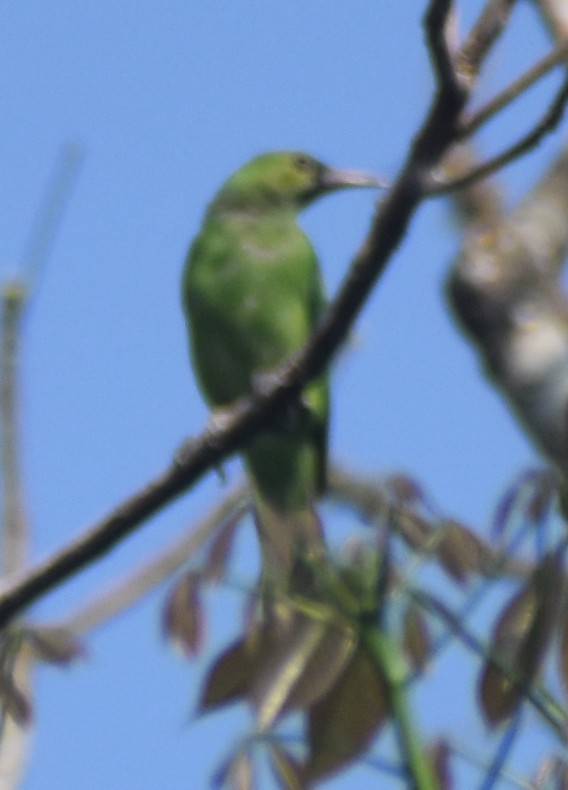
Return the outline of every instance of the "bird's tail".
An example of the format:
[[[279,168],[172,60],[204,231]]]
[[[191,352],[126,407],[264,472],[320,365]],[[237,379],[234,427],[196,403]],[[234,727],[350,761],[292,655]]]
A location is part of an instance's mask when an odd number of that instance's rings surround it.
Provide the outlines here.
[[[312,435],[301,425],[295,430],[269,431],[258,436],[247,448],[245,459],[253,490],[253,499],[257,529],[261,547],[264,581],[286,588],[292,584],[299,568],[315,568],[326,555],[322,526],[315,508],[316,501],[322,489],[322,450]],[[298,585],[294,583],[294,589],[298,592]]]
[[[321,522],[314,506],[306,506],[301,509],[286,513],[280,512],[259,495],[254,495],[255,520],[261,548],[263,576],[267,583],[287,587],[293,585],[295,593],[301,591],[300,587],[308,588],[312,586],[307,577],[313,576],[326,555],[326,550]]]

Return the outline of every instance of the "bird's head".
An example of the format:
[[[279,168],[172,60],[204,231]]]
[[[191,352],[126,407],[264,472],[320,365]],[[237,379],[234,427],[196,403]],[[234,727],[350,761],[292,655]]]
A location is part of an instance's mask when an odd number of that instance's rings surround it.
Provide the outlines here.
[[[225,208],[246,209],[283,208],[299,211],[315,199],[327,193],[338,189],[360,187],[384,187],[385,183],[371,174],[354,170],[342,170],[330,168],[311,156],[301,152],[282,151],[263,154],[252,159],[233,174],[224,185],[218,194],[216,203],[222,203]]]

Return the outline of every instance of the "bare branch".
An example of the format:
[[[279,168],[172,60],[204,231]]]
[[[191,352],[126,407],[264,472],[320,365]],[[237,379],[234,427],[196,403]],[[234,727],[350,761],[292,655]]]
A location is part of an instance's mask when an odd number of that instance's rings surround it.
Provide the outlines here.
[[[25,565],[28,551],[28,529],[22,491],[18,405],[19,407],[18,384],[21,321],[25,304],[25,293],[18,283],[7,283],[2,292],[0,343],[0,426],[1,448],[1,478],[3,490],[2,567],[3,574],[15,573],[22,570]]]
[[[2,517],[2,577],[24,572],[28,558],[29,526],[25,507],[21,469],[19,408],[20,402],[19,370],[22,321],[40,269],[46,259],[62,214],[64,204],[69,195],[71,180],[75,173],[77,162],[77,152],[66,147],[56,165],[53,179],[49,184],[33,225],[20,273],[16,278],[4,284],[0,296],[1,323],[0,329],[0,474],[3,497]],[[0,774],[5,787],[19,785],[24,768],[29,744],[29,729],[14,717],[6,716],[2,724],[2,742],[0,746]],[[14,657],[14,662],[5,680],[15,683],[25,696],[31,693],[31,656],[28,650],[20,650]]]
[[[429,191],[430,196],[441,195],[470,186],[477,181],[495,173],[530,151],[540,143],[544,136],[552,132],[560,122],[564,114],[566,103],[568,99],[568,76],[563,82],[552,103],[542,118],[531,131],[500,154],[475,167],[467,173],[450,181],[434,183]]]
[[[19,353],[23,318],[40,269],[46,261],[73,185],[80,160],[80,154],[77,146],[66,145],[61,151],[32,226],[20,271],[14,278],[4,284],[0,295],[2,316],[0,344],[0,424],[2,484],[4,492],[2,566],[4,574],[16,573],[24,567],[27,553],[28,529],[24,508],[21,473],[19,425],[18,409],[20,400],[18,391]]]
[[[542,77],[558,65],[566,62],[568,55],[568,41],[560,45],[515,80],[500,93],[469,117],[463,120],[458,135],[463,139],[470,136],[494,115],[502,110]]]
[[[27,246],[22,257],[22,267],[21,279],[29,293],[36,291],[38,278],[53,245],[56,233],[75,185],[83,157],[82,149],[76,143],[66,143],[61,149],[55,164],[51,178],[45,191],[44,199],[40,204],[33,222]]]
[[[28,526],[25,514],[22,489],[18,406],[19,402],[18,380],[19,352],[23,319],[41,269],[47,259],[78,171],[81,155],[77,146],[68,144],[62,148],[34,220],[18,275],[4,284],[1,295],[0,376],[0,415],[1,469],[4,498],[3,517],[3,574],[13,574],[22,570],[26,561],[28,542]]]
[[[472,77],[477,76],[482,65],[491,48],[506,27],[511,13],[515,4],[515,0],[489,0],[460,50],[458,54],[459,71]]]
[[[424,23],[428,43],[428,47],[439,88],[451,92],[460,92],[460,87],[456,80],[455,64],[449,44],[448,33],[448,26],[454,10],[453,0],[432,0],[425,16]]]

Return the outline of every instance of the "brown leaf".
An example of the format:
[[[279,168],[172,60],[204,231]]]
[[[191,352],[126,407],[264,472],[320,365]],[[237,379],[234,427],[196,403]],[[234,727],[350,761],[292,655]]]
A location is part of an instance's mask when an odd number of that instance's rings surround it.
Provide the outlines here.
[[[402,473],[394,473],[387,477],[384,484],[385,488],[393,499],[400,504],[403,504],[407,506],[424,505],[428,506],[427,498],[423,488],[417,481],[406,474]]]
[[[391,510],[389,517],[393,530],[397,532],[404,541],[415,551],[421,553],[429,551],[433,532],[432,524],[425,518],[421,515],[407,508],[394,506]]]
[[[560,631],[559,638],[558,661],[559,671],[565,694],[568,695],[568,602],[564,595],[562,598],[562,605],[560,613]]]
[[[519,506],[523,505],[523,516],[534,522],[539,520],[550,505],[557,488],[553,475],[546,471],[532,469],[525,472],[507,489],[496,509],[490,534],[495,538],[502,537],[511,523]],[[528,504],[523,504],[528,494],[529,496]]]
[[[436,787],[440,790],[450,790],[453,786],[449,763],[450,753],[450,748],[446,740],[438,740],[428,751],[428,756],[430,760],[437,783]]]
[[[543,472],[536,473],[533,482],[533,490],[526,505],[526,514],[528,519],[537,527],[541,524],[557,500],[558,488],[558,481],[555,476],[547,470]]]
[[[441,564],[452,577],[458,582],[465,582],[470,574],[481,573],[484,569],[487,551],[481,540],[469,529],[455,520],[448,519],[439,527],[442,532],[437,548],[437,553]]]
[[[4,676],[0,678],[0,704],[11,718],[21,727],[29,726],[33,718],[33,707],[27,695],[21,691],[12,678],[8,676]]]
[[[408,657],[413,667],[418,670],[423,670],[427,663],[431,646],[431,642],[426,620],[419,606],[412,600],[408,606],[405,613],[403,623],[403,644],[405,653]]]
[[[240,639],[235,642],[216,659],[205,680],[201,698],[197,708],[201,711],[207,711],[218,706],[227,704],[245,698],[251,679],[256,671],[262,639],[262,629],[258,626],[244,639]]]
[[[513,673],[510,677],[488,659],[480,677],[479,696],[484,716],[489,724],[496,725],[513,715],[521,704],[524,694],[523,685],[530,684],[538,671],[543,657],[552,637],[557,615],[558,594],[562,587],[563,578],[559,555],[551,553],[545,556],[521,590],[514,595],[503,611],[494,627],[490,646],[491,654]]]
[[[242,516],[242,512],[239,510],[234,513],[232,518],[226,522],[216,535],[211,544],[203,565],[203,572],[206,579],[210,581],[218,581],[223,577],[232,552],[237,527]]]
[[[86,655],[86,650],[83,644],[72,631],[66,628],[57,626],[33,626],[25,627],[22,635],[29,643],[38,659],[48,663],[65,666]]]
[[[363,646],[359,646],[337,681],[327,694],[311,708],[308,717],[308,739],[309,752],[304,768],[304,775],[307,781],[314,781],[333,773],[346,766],[368,747],[373,737],[386,718],[388,709],[386,688],[375,662]]]
[[[490,533],[493,538],[501,538],[505,532],[511,520],[518,499],[519,491],[519,483],[517,482],[508,488],[497,504],[493,518]]]
[[[203,612],[200,595],[200,576],[194,571],[189,571],[178,580],[169,594],[164,605],[162,619],[163,632],[184,655],[196,655],[202,646],[203,638]]]
[[[285,615],[264,624],[262,644],[256,669],[250,688],[250,698],[256,708],[258,725],[261,729],[269,727],[280,715],[293,709],[307,709],[328,690],[344,667],[353,651],[355,644],[354,632],[342,622],[288,609]]]
[[[218,657],[206,679],[199,707],[203,711],[241,699],[249,701],[255,708],[259,729],[267,729],[281,715],[293,709],[305,709],[328,690],[348,660],[353,649],[354,639],[352,632],[344,626],[328,620],[302,614],[296,610],[286,608],[287,616],[270,617],[260,625],[252,626],[246,638],[238,640]]]

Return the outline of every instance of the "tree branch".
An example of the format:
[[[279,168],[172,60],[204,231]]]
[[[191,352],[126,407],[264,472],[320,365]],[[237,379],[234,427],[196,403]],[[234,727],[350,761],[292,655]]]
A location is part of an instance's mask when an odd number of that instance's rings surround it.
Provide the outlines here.
[[[552,103],[544,115],[531,131],[500,154],[477,166],[468,172],[450,181],[434,183],[429,191],[432,196],[446,194],[453,191],[467,187],[479,180],[495,173],[522,156],[538,145],[546,134],[550,133],[555,129],[562,119],[568,99],[568,76],[560,87]]]
[[[568,41],[561,44],[549,54],[545,56],[518,78],[507,86],[504,90],[467,118],[462,121],[459,134],[461,139],[469,137],[496,114],[501,111],[556,66],[567,61],[568,55]]]
[[[491,48],[503,31],[507,24],[516,0],[489,0],[460,50],[457,60],[459,65],[459,69],[462,73],[477,76],[481,67]]]
[[[439,88],[450,93],[454,92],[459,93],[460,87],[457,81],[454,59],[449,46],[448,28],[452,16],[455,11],[453,0],[432,0],[424,19],[424,25],[428,42],[431,59]]]
[[[280,368],[262,393],[256,393],[240,402],[223,415],[222,423],[213,419],[205,432],[188,447],[168,469],[66,547],[32,569],[28,575],[9,584],[0,595],[0,627],[44,594],[109,550],[165,505],[185,491],[207,471],[213,468],[247,441],[298,393],[307,382],[327,368],[393,253],[401,242],[413,215],[428,191],[430,169],[438,165],[456,139],[458,120],[472,91],[471,68],[469,80],[452,80],[452,85],[438,91],[426,119],[415,138],[400,176],[378,210],[368,236],[358,253],[338,294],[331,304],[319,328],[303,350]],[[479,64],[505,23],[506,17],[494,18],[486,9],[508,8],[512,4],[490,2],[483,13],[484,24],[476,26],[475,46],[469,46],[470,65]],[[429,10],[436,9],[450,9],[449,3],[432,0]]]

